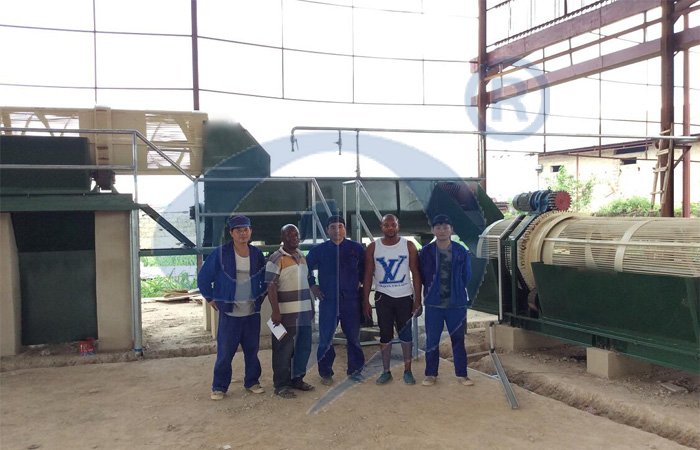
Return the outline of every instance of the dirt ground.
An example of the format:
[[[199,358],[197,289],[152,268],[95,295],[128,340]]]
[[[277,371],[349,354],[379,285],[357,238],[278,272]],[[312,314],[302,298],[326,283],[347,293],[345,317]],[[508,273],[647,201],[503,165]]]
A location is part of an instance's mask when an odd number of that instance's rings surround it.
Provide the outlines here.
[[[260,350],[263,372],[261,383],[268,391],[261,395],[247,394],[240,381],[233,382],[225,400],[216,402],[209,400],[214,344],[202,325],[201,306],[193,302],[168,304],[147,302],[143,306],[145,359],[134,360],[132,353],[79,356],[73,345],[34,348],[19,357],[3,358],[0,377],[0,449],[131,449],[326,448],[522,448],[526,449],[575,448],[666,449],[700,447],[700,384],[696,376],[661,368],[651,373],[620,380],[605,380],[586,374],[581,348],[571,346],[500,355],[511,380],[525,388],[513,385],[520,409],[511,410],[498,380],[488,375],[493,369],[490,357],[470,359],[471,375],[477,385],[467,388],[456,383],[449,360],[441,361],[441,374],[435,387],[422,387],[423,358],[413,362],[419,385],[409,387],[400,381],[400,355],[395,354],[394,381],[386,386],[375,386],[374,379],[380,369],[375,346],[363,347],[369,362],[364,383],[355,384],[337,377],[335,386],[322,386],[312,364],[306,379],[317,388],[288,401],[272,395],[271,350]],[[485,347],[485,335],[478,328],[470,330],[467,341],[472,354]],[[345,351],[337,345],[336,374],[345,373]],[[672,394],[660,384],[667,381],[688,391]],[[242,379],[242,365],[238,355],[234,361],[234,379]]]

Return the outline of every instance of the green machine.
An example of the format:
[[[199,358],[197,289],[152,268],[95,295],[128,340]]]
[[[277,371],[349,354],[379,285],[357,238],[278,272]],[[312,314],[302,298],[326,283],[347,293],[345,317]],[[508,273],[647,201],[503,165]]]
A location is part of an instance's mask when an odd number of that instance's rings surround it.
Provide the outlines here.
[[[127,214],[137,208],[130,195],[93,192],[91,188],[92,175],[90,170],[76,167],[91,164],[90,145],[86,137],[57,137],[0,135],[0,164],[8,168],[0,169],[0,212],[14,235],[14,241],[3,248],[3,265],[15,264],[9,254],[16,254],[20,299],[13,299],[3,290],[2,302],[17,302],[21,311],[19,325],[22,345],[29,345],[71,342],[87,338],[99,338],[98,285],[99,277],[96,259],[96,249],[102,244],[96,240],[96,215],[102,212]],[[59,169],[67,165],[73,168]]]
[[[525,214],[493,223],[480,237],[476,255],[487,260],[487,273],[493,273],[498,283],[480,290],[473,308],[497,314],[505,323],[577,344],[609,349],[654,363],[700,374],[700,219],[644,217],[593,217],[566,212],[568,193],[539,191],[516,196],[514,206]]]

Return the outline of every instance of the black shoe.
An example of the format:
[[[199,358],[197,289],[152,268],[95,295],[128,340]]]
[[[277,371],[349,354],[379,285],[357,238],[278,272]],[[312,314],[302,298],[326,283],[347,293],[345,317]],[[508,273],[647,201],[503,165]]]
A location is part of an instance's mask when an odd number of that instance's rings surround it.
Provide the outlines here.
[[[286,387],[282,387],[284,388],[276,389],[275,391],[275,395],[279,396],[279,397],[287,399],[296,398],[296,395],[290,388]]]
[[[310,391],[314,389],[314,386],[311,385],[307,383],[300,379],[300,380],[295,381],[294,380],[290,386],[291,388],[296,389],[302,391]]]

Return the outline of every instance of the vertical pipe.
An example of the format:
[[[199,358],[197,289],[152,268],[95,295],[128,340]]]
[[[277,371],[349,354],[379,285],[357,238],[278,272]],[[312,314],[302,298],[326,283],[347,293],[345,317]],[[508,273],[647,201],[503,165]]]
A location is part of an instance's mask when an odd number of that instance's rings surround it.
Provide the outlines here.
[[[129,242],[130,248],[131,270],[132,327],[133,341],[133,351],[138,356],[143,355],[142,342],[141,299],[140,284],[139,237],[139,207],[130,211],[130,237]],[[138,170],[137,149],[137,138],[136,133],[132,133],[132,157],[134,185],[134,194],[133,192],[134,203],[138,204],[138,193],[137,174]]]
[[[344,220],[348,220],[347,211],[347,186],[344,182],[342,185],[342,191],[343,211],[343,218]]]
[[[133,348],[134,353],[138,356],[143,356],[142,339],[142,328],[140,280],[139,245],[139,209],[133,209],[130,213],[131,226],[130,239],[131,276],[132,318]]]
[[[478,151],[478,175],[482,188],[486,190],[486,122],[486,111],[488,103],[486,88],[487,81],[485,79],[487,61],[486,42],[486,25],[487,13],[486,0],[479,0],[478,7],[478,81],[477,105],[478,113],[478,120],[477,127],[479,132]]]
[[[194,181],[193,187],[194,197],[194,210],[195,232],[195,240],[196,248],[201,251],[202,243],[201,231],[200,222],[200,211],[199,188],[199,181],[200,179],[198,175]]]
[[[661,40],[660,45],[661,67],[661,111],[660,115],[661,127],[661,134],[674,135],[674,64],[673,60],[674,54],[673,20],[674,0],[661,0]],[[674,193],[674,178],[673,174],[674,156],[674,149],[669,140],[664,139],[660,142],[659,150],[667,149],[669,153],[658,156],[660,169],[666,168],[665,173],[662,170],[660,179],[661,183],[660,189],[664,191],[661,200],[661,217],[673,217]]]
[[[686,48],[683,52],[683,97],[684,101],[683,106],[683,135],[686,136],[690,135],[690,102],[689,97],[690,69],[689,50]],[[690,150],[683,153],[682,168],[682,216],[686,218],[690,218],[690,200],[691,196],[690,185],[690,175],[691,167]],[[688,30],[689,26],[689,17],[686,11],[684,15],[684,30]]]
[[[312,181],[308,182],[311,192],[311,210],[312,216],[311,214],[312,226],[312,239],[314,244],[318,243],[317,242],[317,232],[316,209],[315,207],[316,203],[316,192]]]
[[[198,31],[197,20],[197,0],[191,0],[191,18],[192,40],[192,51],[193,91],[193,108],[196,112],[200,110],[199,92],[199,81],[198,58]]]
[[[361,174],[360,169],[360,161],[359,138],[359,130],[356,130],[356,171],[355,194],[355,208],[356,212],[354,225],[356,228],[356,241],[361,243],[360,203],[360,178]]]
[[[356,237],[356,241],[361,243],[361,229],[360,216],[361,212],[360,209],[360,190],[359,186],[358,179],[355,184],[355,217]]]

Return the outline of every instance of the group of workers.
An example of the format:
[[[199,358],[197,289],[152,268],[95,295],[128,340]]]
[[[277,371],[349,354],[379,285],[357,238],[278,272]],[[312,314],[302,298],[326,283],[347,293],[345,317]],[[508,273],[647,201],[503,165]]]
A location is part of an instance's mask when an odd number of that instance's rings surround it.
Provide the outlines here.
[[[245,361],[244,386],[249,393],[262,394],[266,390],[260,385],[261,367],[259,359],[260,311],[263,300],[268,299],[272,311],[269,324],[271,328],[273,381],[275,394],[283,398],[296,398],[295,390],[310,391],[315,387],[304,381],[312,346],[312,326],[315,316],[315,300],[318,300],[318,333],[317,368],[323,385],[333,385],[335,354],[333,340],[339,322],[347,343],[347,377],[356,382],[362,382],[365,360],[360,341],[360,330],[363,317],[372,318],[372,309],[369,298],[374,283],[374,301],[379,329],[383,371],[376,381],[380,386],[391,381],[391,344],[396,330],[401,345],[404,365],[403,382],[410,385],[416,384],[411,368],[412,338],[411,318],[420,316],[425,306],[426,358],[424,386],[435,385],[438,374],[440,337],[446,325],[451,339],[455,372],[460,383],[467,386],[474,385],[467,372],[467,356],[464,342],[467,308],[470,302],[466,287],[471,275],[470,252],[451,238],[453,231],[451,218],[439,213],[430,222],[435,239],[418,251],[414,243],[399,235],[399,220],[389,213],[381,219],[382,237],[369,244],[366,250],[361,244],[346,238],[345,220],[340,216],[331,216],[325,224],[329,240],[311,248],[306,256],[299,250],[300,236],[296,225],[288,224],[281,228],[281,246],[265,260],[262,251],[251,244],[252,226],[249,217],[239,215],[227,218],[227,228],[232,240],[218,247],[207,257],[198,274],[198,288],[211,307],[218,311],[217,354],[213,372],[211,400],[223,400],[231,382],[233,358],[240,344]]]

